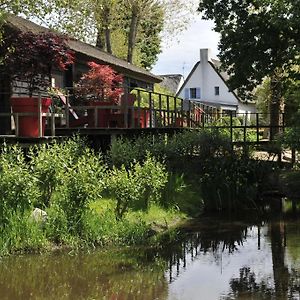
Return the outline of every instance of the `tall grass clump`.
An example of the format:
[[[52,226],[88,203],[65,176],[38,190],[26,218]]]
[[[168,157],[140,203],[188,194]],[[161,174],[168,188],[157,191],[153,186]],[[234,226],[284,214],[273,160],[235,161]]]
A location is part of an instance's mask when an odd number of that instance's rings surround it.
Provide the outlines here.
[[[117,219],[121,219],[126,212],[130,209],[135,209],[148,210],[150,202],[158,201],[161,195],[161,191],[167,181],[167,173],[164,165],[152,157],[148,154],[145,161],[142,163],[137,162],[131,164],[128,169],[124,165],[120,168],[113,167],[113,168],[108,174],[106,183],[109,194],[116,199],[116,206],[115,211]]]
[[[86,145],[85,141],[77,137],[75,137],[62,143],[56,143],[31,150],[31,167],[33,171],[33,175],[37,178],[41,192],[41,196],[37,204],[47,211],[49,215],[46,227],[47,235],[56,242],[63,240],[72,235],[79,235],[82,233],[84,216],[88,210],[88,205],[89,201],[101,198],[103,189],[106,166],[101,156],[97,154]]]
[[[23,214],[32,207],[32,203],[34,203],[39,196],[39,192],[36,179],[32,175],[29,167],[25,160],[25,157],[20,147],[16,146],[10,147],[5,145],[1,150],[0,157],[0,216],[1,228],[5,228],[11,216],[16,213]]]

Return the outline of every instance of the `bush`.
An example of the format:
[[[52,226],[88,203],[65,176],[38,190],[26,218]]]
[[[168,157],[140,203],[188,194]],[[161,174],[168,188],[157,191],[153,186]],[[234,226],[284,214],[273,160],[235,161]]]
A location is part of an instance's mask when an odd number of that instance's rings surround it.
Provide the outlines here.
[[[11,214],[18,213],[23,213],[32,206],[32,203],[35,202],[39,195],[39,193],[35,179],[30,172],[29,166],[26,164],[24,155],[21,149],[17,146],[12,147],[4,146],[0,155],[0,223],[5,226],[7,223]]]
[[[73,233],[81,233],[82,227],[82,218],[88,208],[89,201],[101,198],[101,194],[104,186],[104,174],[105,168],[101,158],[96,156],[91,150],[87,149],[78,159],[75,165],[69,166],[65,177],[64,184],[59,186],[57,189],[57,195],[54,201],[64,212],[66,216],[69,230]]]
[[[49,206],[52,197],[58,187],[64,185],[65,180],[69,177],[68,173],[69,169],[76,165],[79,158],[84,154],[86,147],[85,140],[84,140],[76,136],[62,143],[56,143],[33,147],[28,154],[31,159],[30,166],[33,172],[33,174],[37,179],[39,188],[41,192],[41,196],[38,201],[37,206],[44,208]]]
[[[110,171],[107,177],[107,187],[109,192],[116,200],[116,215],[118,219],[122,218],[129,208],[136,209],[148,209],[150,201],[159,201],[161,190],[167,181],[167,174],[164,166],[148,155],[143,164],[138,163],[132,164],[127,170],[124,165],[119,169],[115,167]]]
[[[146,157],[148,152],[159,161],[176,161],[180,158],[193,157],[197,157],[201,159],[208,160],[214,157],[226,156],[232,153],[232,149],[230,141],[227,137],[216,131],[206,130],[194,131],[187,131],[187,130],[166,138],[162,135],[158,136],[146,136],[140,137],[134,140],[124,139],[117,139],[113,141],[110,151],[107,158],[116,166],[124,165],[127,167],[134,161],[142,162]]]

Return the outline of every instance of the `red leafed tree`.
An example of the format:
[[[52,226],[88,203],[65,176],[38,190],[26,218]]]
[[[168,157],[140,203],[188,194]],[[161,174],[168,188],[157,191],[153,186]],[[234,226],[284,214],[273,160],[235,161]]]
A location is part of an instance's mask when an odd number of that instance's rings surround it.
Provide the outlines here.
[[[12,79],[27,82],[29,94],[31,96],[33,92],[46,89],[50,86],[53,69],[64,70],[74,62],[74,53],[66,43],[66,37],[49,32],[44,32],[36,34],[32,32],[18,32],[17,34],[13,34],[0,45],[0,55],[4,56],[3,64],[6,70]]]
[[[96,101],[104,101],[118,103],[120,96],[124,91],[122,86],[123,80],[123,76],[116,73],[110,66],[98,64],[94,62],[88,62],[88,66],[90,67],[90,70],[82,76],[77,85],[76,94],[83,97],[87,100]]]

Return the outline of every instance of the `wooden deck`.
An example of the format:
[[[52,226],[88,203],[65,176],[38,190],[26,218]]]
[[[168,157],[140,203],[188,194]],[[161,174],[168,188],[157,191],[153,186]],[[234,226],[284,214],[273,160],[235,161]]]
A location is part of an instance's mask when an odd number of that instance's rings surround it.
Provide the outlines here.
[[[207,128],[224,132],[229,136],[233,145],[238,146],[272,144],[270,132],[283,132],[285,128],[284,124],[276,127],[271,127],[267,120],[268,116],[257,113],[248,113],[238,114],[234,111],[224,114],[216,108],[203,105],[198,102],[185,100],[171,96],[137,89],[123,96],[118,104],[110,103],[91,103],[87,105],[73,105],[69,95],[59,95],[60,101],[58,105],[56,100],[48,113],[42,113],[41,94],[37,97],[38,104],[36,113],[1,113],[0,118],[9,118],[14,125],[12,130],[5,135],[0,135],[0,142],[18,143],[26,145],[49,142],[56,139],[60,140],[75,134],[87,136],[94,140],[110,140],[117,136],[137,136],[143,134],[166,134],[170,135],[185,130],[199,130],[203,128]],[[38,129],[37,137],[24,137],[19,134],[21,119],[28,117],[36,118]],[[43,122],[45,122],[45,131],[43,134]]]

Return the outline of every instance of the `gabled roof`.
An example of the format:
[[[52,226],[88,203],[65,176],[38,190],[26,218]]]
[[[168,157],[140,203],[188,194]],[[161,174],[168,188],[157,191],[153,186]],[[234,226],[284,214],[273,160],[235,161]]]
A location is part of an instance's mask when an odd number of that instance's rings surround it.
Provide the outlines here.
[[[159,84],[162,86],[167,89],[175,95],[177,92],[179,88],[179,86],[183,78],[184,77],[180,74],[166,74],[164,75],[158,75],[164,80]]]
[[[228,87],[227,82],[225,82],[229,79],[229,75],[225,72],[223,71],[219,71],[221,66],[221,62],[219,60],[211,59],[212,60],[207,62],[212,66],[212,67],[214,70],[222,80],[227,87]],[[183,89],[186,84],[197,68],[201,61],[198,61],[194,66],[193,68],[184,82],[179,91],[178,91],[176,96],[180,95],[179,94]],[[231,91],[231,92],[238,101],[243,102],[237,95],[234,91]]]
[[[153,83],[158,83],[162,81],[161,78],[149,72],[144,69],[127,62],[103,51],[96,47],[86,43],[77,40],[70,37],[67,42],[71,49],[76,52],[85,55],[102,63],[107,64],[111,66],[117,71],[126,75],[132,76],[136,78],[142,77],[146,81]],[[9,15],[6,20],[6,24],[10,27],[19,30],[23,32],[30,31],[34,33],[54,31],[47,28],[39,25],[23,18],[13,15]]]
[[[200,63],[200,61],[198,61],[194,66],[188,76],[185,80],[184,82],[177,93],[176,96],[178,96],[183,89],[186,84],[189,80],[197,68]]]

